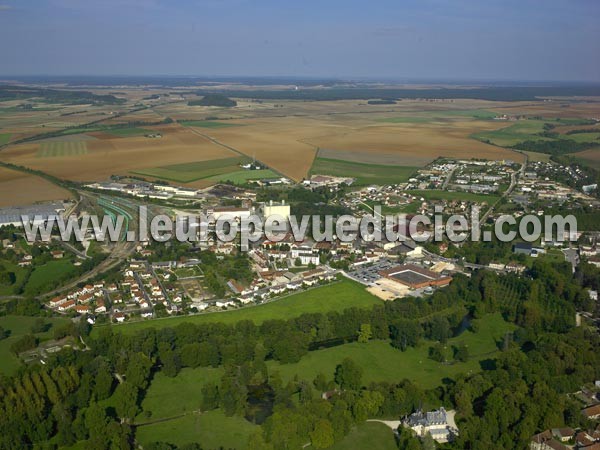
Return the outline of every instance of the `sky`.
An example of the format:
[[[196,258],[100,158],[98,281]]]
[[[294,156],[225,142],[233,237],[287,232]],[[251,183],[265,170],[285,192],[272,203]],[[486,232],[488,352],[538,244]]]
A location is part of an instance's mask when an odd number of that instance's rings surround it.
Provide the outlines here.
[[[275,76],[431,80],[600,81],[600,0],[373,0],[367,1],[339,0],[0,0],[0,75],[186,75],[209,76]]]

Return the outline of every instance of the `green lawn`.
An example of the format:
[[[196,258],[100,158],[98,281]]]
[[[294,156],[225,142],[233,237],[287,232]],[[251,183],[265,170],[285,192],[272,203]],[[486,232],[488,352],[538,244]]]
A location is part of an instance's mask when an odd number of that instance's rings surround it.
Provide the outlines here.
[[[384,184],[394,184],[407,181],[417,168],[413,167],[389,165],[367,164],[349,161],[317,157],[314,162],[310,172],[312,174],[317,174],[356,178],[355,185]]]
[[[398,450],[393,432],[387,425],[376,422],[366,422],[353,428],[347,436],[342,440],[333,445],[329,450],[353,450],[358,449],[381,450]],[[314,447],[308,446],[309,450]]]
[[[25,295],[36,295],[46,290],[53,288],[58,287],[60,281],[67,279],[76,274],[76,269],[69,259],[62,259],[58,260],[52,260],[41,266],[34,268],[34,269],[25,287]]]
[[[27,272],[27,269],[20,267],[5,260],[0,260],[0,266],[2,266],[9,272],[14,272],[16,280],[14,284],[10,285],[0,285],[0,296],[6,296],[15,294],[14,290],[15,286],[20,286]]]
[[[371,382],[383,381],[396,382],[406,378],[425,388],[433,388],[440,385],[445,377],[452,378],[461,373],[476,372],[480,370],[480,361],[492,357],[497,350],[497,341],[501,339],[507,331],[512,330],[514,326],[504,321],[498,313],[479,320],[479,332],[466,331],[456,338],[450,339],[446,345],[448,361],[451,361],[452,346],[463,344],[467,345],[471,357],[466,363],[444,364],[428,359],[428,352],[432,342],[422,342],[418,348],[410,348],[403,352],[391,346],[388,341],[371,341],[365,344],[355,342],[335,347],[310,352],[296,364],[283,364],[273,361],[267,362],[270,373],[277,371],[281,374],[284,383],[292,379],[297,375],[300,379],[313,380],[319,372],[332,379],[337,365],[346,357],[350,357],[363,368],[363,382],[366,386]]]
[[[0,145],[3,145],[9,142],[11,135],[10,133],[0,133]]]
[[[142,403],[142,411],[136,419],[136,423],[142,423],[161,418],[171,417],[198,410],[200,406],[202,387],[209,382],[214,382],[218,384],[223,373],[223,367],[217,368],[185,368],[175,377],[168,377],[159,372],[155,375]],[[147,411],[151,412],[150,419],[145,415]]]
[[[227,127],[240,126],[239,124],[235,124],[231,123],[217,121],[203,120],[181,120],[183,121],[178,121],[181,125],[186,126],[206,128],[223,128]]]
[[[224,176],[241,171],[240,165],[251,160],[249,158],[239,157],[232,157],[205,161],[201,161],[183,164],[178,164],[146,169],[133,172],[132,173],[166,180],[176,182],[187,183],[207,178]],[[251,173],[256,171],[247,171]]]
[[[408,190],[407,193],[417,197],[422,197],[427,200],[454,200],[476,202],[486,202],[489,204],[496,202],[500,197],[494,194],[478,194],[467,192],[453,192],[438,190]]]
[[[41,144],[39,149],[36,154],[36,157],[41,158],[62,157],[77,156],[87,154],[88,152],[87,146],[85,141],[49,141]]]
[[[38,317],[18,316],[9,315],[0,317],[0,327],[10,331],[10,335],[7,339],[0,340],[0,373],[9,375],[15,372],[22,364],[20,360],[10,352],[10,346],[22,336],[30,333],[30,329]],[[66,323],[69,319],[57,318],[45,318],[45,322],[51,322],[54,326]],[[52,328],[47,332],[35,335],[42,340],[50,338],[53,332]]]
[[[249,437],[258,427],[238,416],[226,417],[219,409],[201,414],[190,414],[174,420],[138,427],[136,433],[136,439],[142,446],[157,441],[166,442],[180,446],[195,442],[201,443],[203,449],[209,450],[226,449],[234,449],[241,450],[246,448]]]
[[[152,327],[157,328],[174,327],[183,322],[199,323],[212,322],[233,323],[243,320],[251,320],[258,324],[270,319],[288,319],[306,313],[337,311],[352,307],[358,307],[369,308],[381,302],[381,300],[367,292],[361,284],[346,279],[332,284],[291,295],[282,299],[261,305],[245,307],[237,310],[194,315],[127,323],[120,325],[113,325],[116,330],[127,333],[131,333],[140,329]],[[100,328],[95,327],[93,333]]]

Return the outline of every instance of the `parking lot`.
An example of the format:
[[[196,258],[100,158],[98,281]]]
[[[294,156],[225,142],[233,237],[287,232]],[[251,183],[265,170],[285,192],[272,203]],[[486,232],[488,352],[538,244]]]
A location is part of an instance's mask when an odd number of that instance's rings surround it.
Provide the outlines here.
[[[392,267],[398,263],[388,260],[383,259],[376,262],[369,266],[360,267],[348,272],[349,276],[359,282],[365,285],[370,286],[377,280],[380,278],[379,271],[388,269]]]

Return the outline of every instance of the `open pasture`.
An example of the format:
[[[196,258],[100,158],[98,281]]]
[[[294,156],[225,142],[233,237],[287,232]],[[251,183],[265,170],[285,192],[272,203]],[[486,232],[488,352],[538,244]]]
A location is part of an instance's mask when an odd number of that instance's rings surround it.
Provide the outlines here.
[[[16,206],[32,204],[37,202],[68,199],[71,199],[71,193],[68,191],[59,187],[40,177],[18,171],[0,167],[0,207]]]

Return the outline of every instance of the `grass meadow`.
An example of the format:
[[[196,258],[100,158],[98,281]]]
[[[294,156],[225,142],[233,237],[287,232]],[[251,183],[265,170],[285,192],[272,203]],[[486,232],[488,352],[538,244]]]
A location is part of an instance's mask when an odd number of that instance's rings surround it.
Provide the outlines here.
[[[407,181],[410,177],[417,169],[416,167],[411,167],[388,165],[370,164],[318,157],[315,160],[311,169],[311,174],[318,174],[345,177],[351,177],[356,179],[355,185],[384,184],[394,184]]]
[[[240,157],[231,157],[212,160],[170,165],[136,171],[132,173],[179,183],[188,183],[204,179],[216,177],[226,177],[228,174],[241,172],[240,164],[247,163],[251,159]],[[258,171],[247,171],[249,173]]]
[[[145,321],[133,322],[117,325],[112,325],[117,332],[132,333],[138,330],[152,327],[157,329],[167,327],[174,327],[184,322],[194,323],[217,322],[230,324],[243,320],[251,320],[258,324],[270,319],[288,319],[306,313],[337,311],[352,307],[369,308],[381,302],[381,300],[367,292],[362,285],[350,280],[345,279],[328,285],[308,290],[303,292],[290,295],[284,298],[260,305],[244,307],[236,310],[210,313],[203,313],[192,316],[183,316]],[[101,327],[95,327],[95,331]]]

